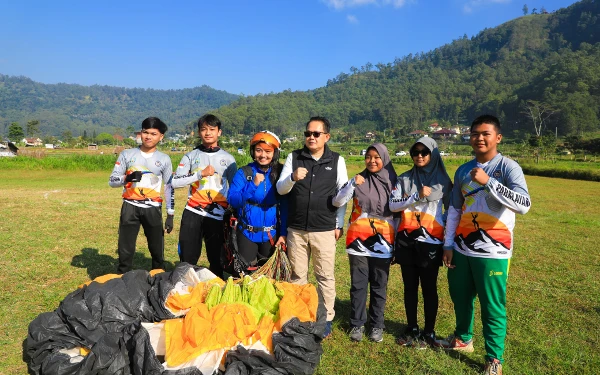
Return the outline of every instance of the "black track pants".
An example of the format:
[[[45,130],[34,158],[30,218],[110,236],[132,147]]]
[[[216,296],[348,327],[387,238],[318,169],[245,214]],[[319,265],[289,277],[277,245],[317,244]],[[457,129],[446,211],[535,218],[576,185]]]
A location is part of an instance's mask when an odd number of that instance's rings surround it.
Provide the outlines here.
[[[202,245],[202,239],[206,246],[206,252],[208,260],[210,264],[209,269],[218,277],[223,278],[223,267],[221,263],[221,255],[224,251],[224,228],[223,221],[206,217],[184,209],[180,228],[179,241],[179,253],[180,261],[196,265],[201,255]]]
[[[141,224],[148,242],[148,246],[152,259],[152,269],[164,269],[164,234],[162,220],[162,212],[160,207],[153,207],[143,208],[124,202],[122,206],[119,225],[118,254],[119,262],[117,270],[118,273],[124,273],[130,271],[133,266],[133,260],[136,248],[136,241]]]
[[[419,267],[415,265],[401,265],[402,274],[404,285],[404,301],[408,327],[418,327],[417,318],[418,292],[419,283],[420,281],[424,303],[425,322],[424,333],[430,333],[434,331],[438,308],[437,280],[439,269],[437,265],[430,264],[426,267]]]
[[[384,313],[386,302],[387,286],[391,259],[351,255],[349,254],[351,281],[350,298],[351,296],[351,309],[350,324],[354,327],[359,327],[364,325],[367,321],[366,305],[367,301],[367,289],[370,283],[369,322],[371,328],[385,328],[384,323]]]
[[[237,228],[236,238],[237,238],[238,251],[240,255],[247,265],[256,265],[258,261],[265,258],[269,258],[272,254],[272,246],[270,241],[257,243],[258,242],[253,242],[244,235],[242,230]]]

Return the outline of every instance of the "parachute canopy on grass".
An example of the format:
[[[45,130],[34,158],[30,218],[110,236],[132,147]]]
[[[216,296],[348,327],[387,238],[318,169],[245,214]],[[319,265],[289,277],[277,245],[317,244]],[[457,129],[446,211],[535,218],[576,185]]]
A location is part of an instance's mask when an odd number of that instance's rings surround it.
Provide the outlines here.
[[[283,374],[302,373],[310,374],[316,369],[322,352],[320,343],[325,321],[324,307],[319,305],[315,287],[311,285],[296,285],[274,281],[264,277],[254,280],[249,277],[235,283],[231,278],[225,284],[206,269],[181,263],[171,272],[164,272],[153,275],[145,271],[131,271],[119,277],[105,276],[81,287],[67,296],[55,311],[41,314],[30,324],[26,347],[26,356],[31,372],[37,374],[69,374],[94,372],[104,374],[148,373],[177,375],[194,373],[211,374],[224,364],[232,370],[250,366],[257,358],[270,359],[261,365]],[[298,355],[290,357],[290,352]]]

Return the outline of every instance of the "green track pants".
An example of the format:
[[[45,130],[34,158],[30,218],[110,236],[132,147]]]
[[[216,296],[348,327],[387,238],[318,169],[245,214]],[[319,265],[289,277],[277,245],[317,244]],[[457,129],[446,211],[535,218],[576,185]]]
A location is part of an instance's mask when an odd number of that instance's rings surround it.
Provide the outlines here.
[[[452,262],[456,267],[448,270],[449,292],[454,305],[456,320],[455,335],[463,341],[470,341],[473,336],[474,308],[475,297],[479,296],[481,308],[481,315],[486,354],[486,359],[497,359],[503,362],[504,347],[506,332],[506,289],[510,259],[489,259],[466,256],[454,250]]]

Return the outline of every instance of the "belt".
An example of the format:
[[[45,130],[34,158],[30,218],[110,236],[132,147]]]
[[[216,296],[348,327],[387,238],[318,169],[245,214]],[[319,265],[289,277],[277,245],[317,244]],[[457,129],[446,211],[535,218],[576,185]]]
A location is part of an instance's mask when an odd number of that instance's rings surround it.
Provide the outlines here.
[[[239,220],[239,225],[244,229],[254,233],[263,232],[269,232],[272,230],[276,229],[276,225],[269,226],[267,227],[255,226],[249,225],[240,221]]]
[[[245,203],[252,206],[262,207],[263,208],[268,208],[276,206],[278,204],[267,205],[269,204],[263,204],[248,202]]]

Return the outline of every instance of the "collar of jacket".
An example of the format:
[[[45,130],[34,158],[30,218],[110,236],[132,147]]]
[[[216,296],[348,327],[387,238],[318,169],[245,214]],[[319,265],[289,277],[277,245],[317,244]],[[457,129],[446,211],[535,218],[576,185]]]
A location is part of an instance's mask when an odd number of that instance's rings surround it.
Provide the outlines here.
[[[251,164],[252,168],[256,171],[263,174],[268,175],[271,171],[272,168],[270,166],[267,171],[265,171],[261,168],[260,164],[256,161],[253,161]]]
[[[316,161],[320,164],[331,161],[333,158],[333,153],[329,148],[326,143],[324,146],[324,150],[323,154],[319,160]],[[310,152],[306,146],[305,145],[300,153],[301,157],[309,159],[314,159],[310,153]]]
[[[213,153],[219,151],[220,149],[221,148],[217,146],[215,147],[207,147],[202,144],[196,147],[196,148],[203,152],[209,153]]]

